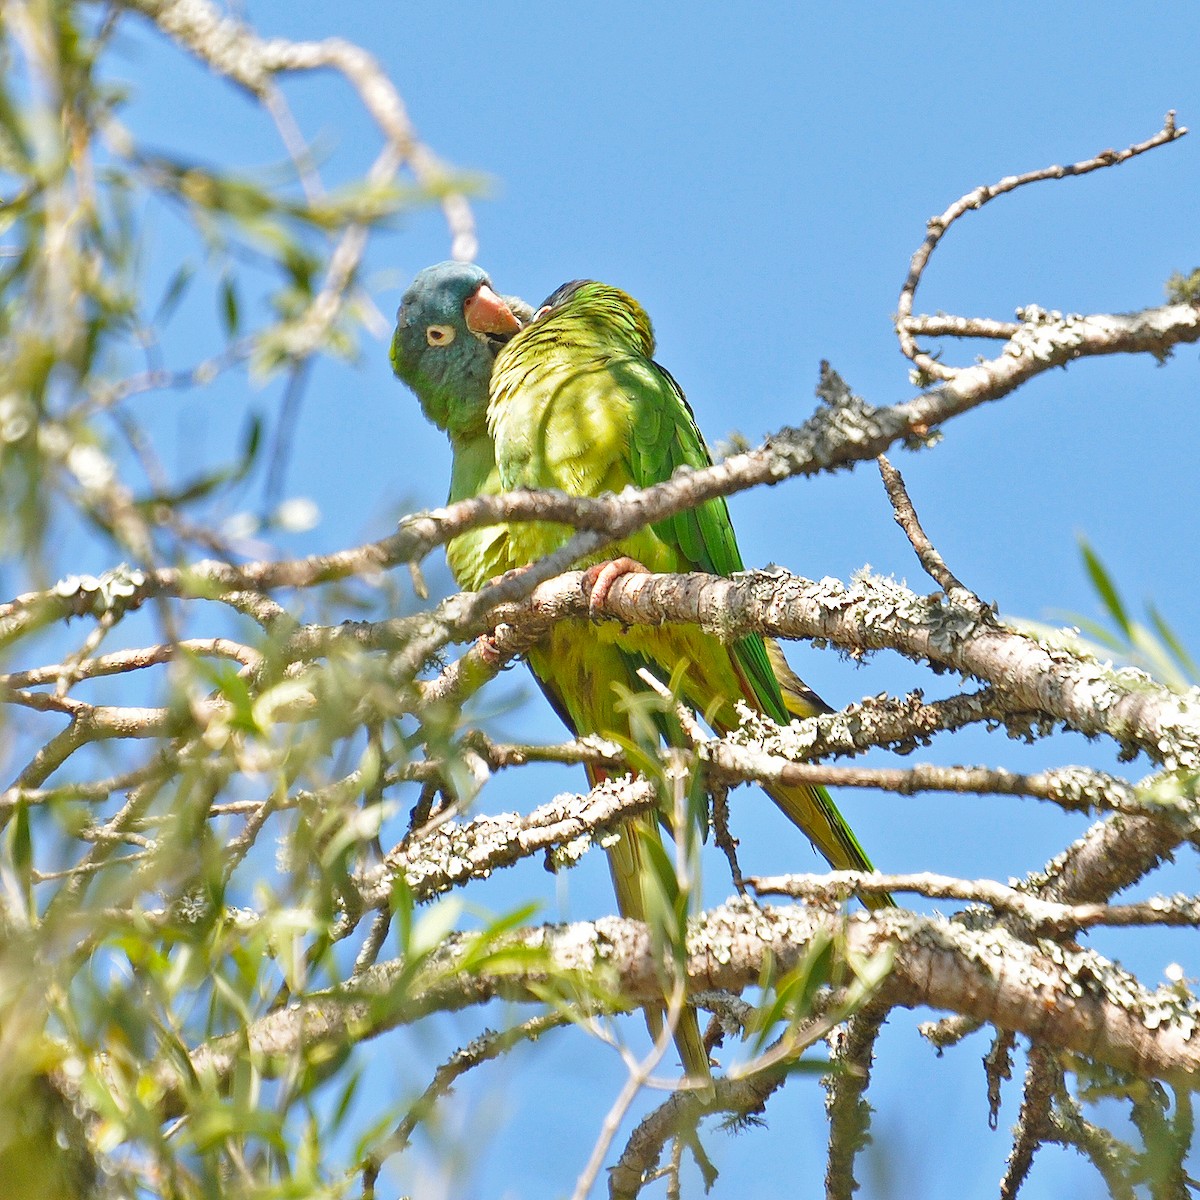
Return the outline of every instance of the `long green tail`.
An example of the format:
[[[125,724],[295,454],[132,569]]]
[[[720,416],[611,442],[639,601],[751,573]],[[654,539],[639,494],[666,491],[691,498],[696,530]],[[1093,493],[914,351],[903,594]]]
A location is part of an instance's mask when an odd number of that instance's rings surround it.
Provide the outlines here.
[[[830,864],[837,870],[874,871],[873,866],[824,787],[805,785],[786,785],[770,784],[763,789],[793,823],[800,827]],[[868,909],[876,910],[896,907],[890,893],[860,895],[862,902]]]
[[[809,837],[820,852],[835,869],[874,871],[874,867],[824,787],[772,785],[764,788],[777,806]],[[765,645],[769,662],[778,682],[786,710],[791,716],[802,718],[833,711],[790,667],[779,644],[774,639],[765,638]],[[877,910],[895,907],[894,899],[887,893],[860,896],[867,909]]]
[[[643,886],[647,866],[641,844],[641,838],[662,839],[655,816],[649,814],[625,822],[618,831],[618,840],[606,849],[619,912],[624,917],[646,922],[647,915]],[[686,1005],[681,1012],[673,1035],[686,1074],[694,1081],[703,1081],[711,1087],[711,1071],[709,1057],[700,1031],[697,1010]],[[645,1011],[647,1026],[655,1039],[661,1034],[665,1013],[662,1008],[648,1007]],[[605,778],[604,773],[588,767],[588,777],[593,787]]]

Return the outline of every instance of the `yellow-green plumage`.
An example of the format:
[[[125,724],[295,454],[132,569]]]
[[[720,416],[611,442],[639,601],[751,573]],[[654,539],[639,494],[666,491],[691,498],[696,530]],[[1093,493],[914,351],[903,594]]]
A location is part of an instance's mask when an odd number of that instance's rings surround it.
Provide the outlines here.
[[[505,325],[502,300],[491,291],[489,277],[476,265],[446,262],[426,269],[417,276],[400,306],[390,355],[395,373],[413,389],[427,418],[446,432],[454,453],[449,502],[502,491],[486,417],[489,381],[497,345]],[[607,647],[577,659],[574,653],[585,645],[586,627],[569,640],[573,655],[556,660],[553,652],[539,646],[530,655],[530,666],[548,699],[573,733],[621,729],[625,719],[617,715],[615,682],[633,691],[639,684],[627,661]],[[523,563],[513,556],[507,525],[476,528],[448,543],[447,560],[460,587],[479,591],[489,580]],[[645,921],[647,913],[643,884],[646,876],[642,859],[646,838],[662,847],[658,823],[649,818],[622,829],[608,850],[618,909],[624,917]],[[685,1068],[692,1079],[709,1079],[709,1062],[694,1009],[684,1009],[673,1032]],[[527,319],[533,311],[516,298],[506,298],[508,312]],[[656,1036],[662,1027],[661,1013],[650,1009],[646,1019]],[[579,704],[580,696],[599,696],[602,702]],[[589,767],[589,779],[594,787],[601,774]]]
[[[469,590],[481,590],[487,582],[510,569],[511,556],[507,527],[499,524],[474,529],[450,541],[445,549],[448,565],[460,587]],[[448,503],[502,491],[490,436],[485,430],[473,436],[453,439],[455,449]]]
[[[588,495],[665,478],[679,465],[705,466],[709,459],[682,396],[669,376],[650,361],[653,340],[643,312],[624,296],[611,313],[582,314],[583,331],[551,314],[528,328],[496,371],[497,391],[493,422],[509,393],[526,382],[543,393],[561,385],[568,405],[552,417],[562,433],[545,452],[513,422],[509,427],[514,458],[502,480],[487,422],[488,388],[499,339],[472,327],[465,311],[490,280],[474,265],[447,263],[422,271],[404,297],[392,346],[392,366],[418,397],[425,415],[447,433],[454,454],[449,501],[501,491],[517,484],[553,486]],[[549,641],[531,652],[528,663],[557,712],[575,733],[627,733],[629,716],[619,704],[622,693],[641,690],[636,668],[647,664],[666,677],[680,657],[694,662],[717,651],[716,669],[690,672],[688,698],[703,713],[716,697],[715,718],[722,727],[732,720],[732,699],[760,690],[767,699],[753,703],[778,721],[828,710],[789,668],[777,643],[745,638],[746,667],[713,639],[680,630],[639,632],[640,653],[611,626],[572,622],[555,627]],[[609,553],[630,553],[655,570],[700,569],[727,574],[742,567],[724,505],[680,515]],[[475,529],[447,545],[447,558],[458,584],[470,591],[556,547],[572,532],[562,527],[513,524]],[[608,850],[619,912],[634,919],[646,920],[644,845],[662,842],[657,823],[649,818],[628,825]],[[686,1070],[694,1077],[706,1077],[709,1067],[694,1009],[682,1012],[675,1035]],[[814,806],[805,790],[799,801],[786,794],[775,799],[835,863],[840,863],[819,835],[824,823],[819,792]],[[623,435],[608,406],[614,391],[635,393],[616,397],[616,411],[636,424]],[[526,319],[528,307],[509,297],[510,308]],[[649,1012],[651,1029],[661,1029],[661,1017]],[[433,341],[431,329],[454,333]],[[643,393],[663,403],[639,403]],[[512,411],[529,410],[527,399]]]
[[[592,281],[561,288],[548,310],[501,349],[493,369],[488,416],[502,487],[554,488],[576,495],[592,496],[667,480],[678,466],[706,466],[711,460],[681,391],[669,374],[652,360],[653,336],[644,310],[624,292]],[[623,718],[615,709],[613,681],[628,683],[638,660],[645,660],[666,679],[683,665],[682,694],[719,731],[737,725],[735,705],[740,698],[778,722],[822,710],[793,693],[786,705],[764,639],[753,635],[728,646],[696,626],[621,627],[609,621],[593,626],[570,621],[557,626],[539,653],[557,678],[586,680],[586,686],[563,688],[574,725],[582,732],[620,731]],[[636,532],[605,551],[604,557],[630,556],[657,574],[703,570],[727,576],[743,568],[724,500],[717,499]],[[868,870],[872,865],[823,788],[772,786],[768,794],[835,867]],[[510,565],[519,566],[545,556],[563,543],[572,531],[555,524],[514,524],[507,529]],[[885,898],[868,901],[874,907],[891,903]]]

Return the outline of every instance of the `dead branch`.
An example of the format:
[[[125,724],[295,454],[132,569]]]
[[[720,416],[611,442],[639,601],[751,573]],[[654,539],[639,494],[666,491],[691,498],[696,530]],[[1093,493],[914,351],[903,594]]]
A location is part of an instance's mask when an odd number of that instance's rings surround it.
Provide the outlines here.
[[[1117,165],[1139,155],[1183,137],[1187,132],[1186,128],[1176,126],[1174,111],[1167,113],[1162,129],[1150,138],[1119,151],[1105,150],[1092,158],[1066,166],[1054,166],[1006,177],[995,184],[976,188],[959,199],[943,213],[927,221],[927,236],[912,258],[908,275],[901,290],[897,308],[896,329],[902,351],[924,375],[932,379],[951,380],[957,376],[957,370],[945,366],[919,349],[913,335],[918,330],[911,325],[913,298],[933,252],[952,224],[968,212],[980,208],[997,197],[1031,183],[1080,175]],[[924,324],[924,332],[951,332],[950,328]],[[972,332],[970,336],[998,336],[998,331],[987,333]],[[924,323],[937,319],[919,318]]]

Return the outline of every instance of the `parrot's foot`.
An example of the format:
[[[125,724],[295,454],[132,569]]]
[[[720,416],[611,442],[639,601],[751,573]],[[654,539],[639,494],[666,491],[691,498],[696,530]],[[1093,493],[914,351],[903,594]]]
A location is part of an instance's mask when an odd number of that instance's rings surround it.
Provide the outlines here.
[[[476,647],[480,658],[487,667],[493,670],[498,670],[501,665],[503,658],[495,638],[492,634],[485,633],[480,635],[476,641]]]
[[[589,597],[589,614],[594,620],[602,612],[613,584],[624,575],[633,574],[650,574],[648,568],[636,560],[627,556],[597,564],[587,569],[584,575],[584,588]]]

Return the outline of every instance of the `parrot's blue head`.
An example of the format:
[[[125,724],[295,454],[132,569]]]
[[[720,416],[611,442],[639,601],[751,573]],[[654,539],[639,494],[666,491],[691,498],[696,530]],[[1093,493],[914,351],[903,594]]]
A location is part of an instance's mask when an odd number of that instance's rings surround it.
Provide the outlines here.
[[[484,428],[492,367],[498,348],[522,327],[513,309],[520,301],[507,302],[492,289],[489,277],[478,265],[446,261],[420,271],[402,298],[390,354],[394,373],[414,391],[428,420],[454,435]]]

